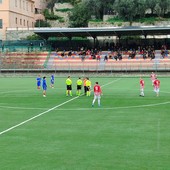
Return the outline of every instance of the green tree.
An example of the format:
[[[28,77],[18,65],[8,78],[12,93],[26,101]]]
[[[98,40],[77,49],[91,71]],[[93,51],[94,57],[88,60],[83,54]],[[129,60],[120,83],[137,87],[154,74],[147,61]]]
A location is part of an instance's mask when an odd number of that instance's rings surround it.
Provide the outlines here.
[[[38,36],[40,35],[34,34],[32,35],[27,36],[27,38],[25,39],[30,40],[42,40],[42,37]]]
[[[136,18],[144,17],[145,16],[146,6],[146,0],[116,0],[114,4],[114,9],[118,14],[119,17],[125,20],[130,22],[131,25],[132,23],[132,21]]]
[[[163,17],[170,9],[170,0],[162,0],[158,2],[158,6],[161,8],[159,8],[160,10],[160,15]]]
[[[71,27],[86,27],[88,26],[88,22],[91,17],[92,12],[88,9],[87,1],[84,1],[84,2],[77,4],[72,11],[72,12],[69,16],[69,22],[70,20],[69,25]]]
[[[116,10],[120,18],[124,18],[122,19],[129,21],[131,24],[134,18],[137,14],[137,9],[135,5],[136,5],[135,1],[137,0],[116,0],[114,6],[115,12]]]
[[[41,20],[36,20],[35,25],[35,27],[51,27],[51,26],[47,21]]]
[[[160,0],[146,0],[146,8],[150,9],[151,10],[151,14],[153,14],[156,9],[155,10],[156,6]]]
[[[139,19],[140,18],[145,16],[146,8],[146,0],[137,0],[133,3],[136,3],[134,5],[136,8],[136,16],[138,17],[139,15]]]
[[[53,9],[55,5],[55,3],[58,3],[58,0],[50,0],[47,4],[47,9],[48,7],[51,11],[51,13],[53,13]]]
[[[104,12],[105,8],[107,11],[107,9],[111,9],[112,8],[112,4],[113,4],[115,0],[104,0],[106,1],[102,0],[89,0],[89,5],[88,5],[92,11],[94,16],[98,19],[103,19]]]

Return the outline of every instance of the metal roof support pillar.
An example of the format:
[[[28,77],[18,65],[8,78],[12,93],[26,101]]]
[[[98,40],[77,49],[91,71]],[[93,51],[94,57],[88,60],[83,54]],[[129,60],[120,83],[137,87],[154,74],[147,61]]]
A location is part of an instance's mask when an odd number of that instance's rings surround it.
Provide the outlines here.
[[[121,35],[118,35],[119,41],[120,44]]]
[[[96,36],[93,36],[93,41],[94,39],[93,44],[93,48],[95,48],[96,44]]]
[[[147,34],[144,34],[145,40],[145,44],[147,47]]]
[[[69,38],[69,49],[72,49],[72,36],[67,37]]]
[[[118,37],[118,43],[120,46],[121,35],[116,36]]]

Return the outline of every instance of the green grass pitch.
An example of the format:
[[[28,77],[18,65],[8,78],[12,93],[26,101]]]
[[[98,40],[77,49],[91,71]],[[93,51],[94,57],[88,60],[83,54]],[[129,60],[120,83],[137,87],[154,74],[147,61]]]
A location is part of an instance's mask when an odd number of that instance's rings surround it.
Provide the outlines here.
[[[94,108],[91,107],[93,98],[93,94],[89,97],[84,96],[76,97],[76,83],[77,77],[72,78],[73,82],[73,97],[65,97],[65,77],[59,77],[55,76],[55,89],[49,88],[50,81],[49,76],[47,79],[48,87],[46,99],[42,95],[42,90],[36,90],[36,77],[16,77],[0,78],[0,169],[3,170],[170,170],[170,78],[159,77],[161,83],[160,96],[156,98],[149,76],[144,78],[145,82],[145,97],[139,97],[139,78],[131,77],[118,78],[114,77],[90,78],[93,85],[97,80],[102,87],[103,93],[101,100],[101,107],[99,108],[96,101]]]

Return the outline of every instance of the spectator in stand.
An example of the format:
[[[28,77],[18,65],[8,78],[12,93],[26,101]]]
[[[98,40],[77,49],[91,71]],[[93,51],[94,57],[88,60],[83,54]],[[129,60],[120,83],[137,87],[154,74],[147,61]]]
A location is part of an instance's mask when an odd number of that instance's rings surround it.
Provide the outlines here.
[[[101,58],[99,54],[96,56],[97,61],[100,61]]]
[[[104,57],[104,61],[108,61],[108,56],[106,54]]]

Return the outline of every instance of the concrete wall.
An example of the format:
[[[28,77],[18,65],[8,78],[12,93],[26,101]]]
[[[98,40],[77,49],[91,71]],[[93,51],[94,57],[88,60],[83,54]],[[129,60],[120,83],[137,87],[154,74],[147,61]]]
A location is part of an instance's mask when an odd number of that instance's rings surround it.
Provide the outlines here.
[[[22,28],[24,29],[18,28],[20,29],[10,29],[6,30],[6,40],[22,40],[28,38],[26,37],[34,34],[34,29],[26,29]]]
[[[88,27],[123,27],[130,26],[130,23],[128,22],[113,22],[115,23],[107,22],[89,22]],[[153,25],[144,23],[134,22],[133,22],[131,26],[140,26],[138,27],[143,26],[166,26],[170,25],[170,21],[161,21],[159,22],[155,22]]]

